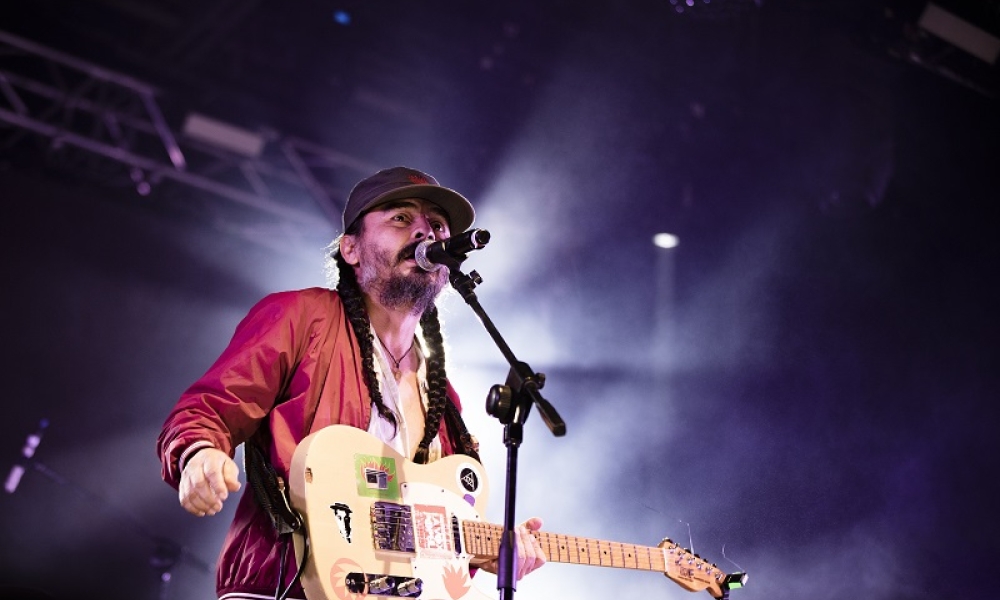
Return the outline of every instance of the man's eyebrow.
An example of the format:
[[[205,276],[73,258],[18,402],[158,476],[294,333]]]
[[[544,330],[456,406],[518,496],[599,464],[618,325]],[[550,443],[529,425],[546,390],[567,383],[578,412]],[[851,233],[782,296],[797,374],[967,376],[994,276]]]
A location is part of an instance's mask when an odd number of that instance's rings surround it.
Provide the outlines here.
[[[415,209],[419,208],[418,203],[412,200],[403,199],[388,202],[380,207],[379,210],[387,211],[402,208],[411,208]],[[435,204],[428,202],[428,210],[446,221],[448,220],[448,215],[442,208]]]
[[[435,204],[431,203],[430,206],[429,211],[435,214],[444,220],[448,222],[448,216],[446,212],[440,207]]]

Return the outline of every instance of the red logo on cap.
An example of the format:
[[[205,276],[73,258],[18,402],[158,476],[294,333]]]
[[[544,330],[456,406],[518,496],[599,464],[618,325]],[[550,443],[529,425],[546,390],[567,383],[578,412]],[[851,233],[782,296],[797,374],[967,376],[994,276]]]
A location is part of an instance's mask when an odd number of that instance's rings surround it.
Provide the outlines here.
[[[414,184],[428,184],[429,180],[422,176],[415,174],[409,174],[408,179]]]

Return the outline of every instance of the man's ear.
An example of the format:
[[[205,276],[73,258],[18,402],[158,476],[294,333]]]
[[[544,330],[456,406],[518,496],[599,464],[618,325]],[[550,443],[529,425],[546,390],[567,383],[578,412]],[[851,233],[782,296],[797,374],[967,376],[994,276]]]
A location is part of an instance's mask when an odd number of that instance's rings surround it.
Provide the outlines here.
[[[357,243],[357,236],[353,235],[343,235],[339,243],[339,247],[341,255],[348,264],[355,267],[359,261]]]

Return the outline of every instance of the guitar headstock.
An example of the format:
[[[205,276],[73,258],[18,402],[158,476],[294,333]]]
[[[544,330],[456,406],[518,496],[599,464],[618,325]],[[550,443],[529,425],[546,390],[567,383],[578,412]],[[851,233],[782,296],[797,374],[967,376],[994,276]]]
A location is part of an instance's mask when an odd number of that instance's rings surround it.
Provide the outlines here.
[[[664,538],[658,545],[664,552],[665,563],[666,567],[665,576],[687,590],[696,592],[706,590],[715,598],[728,598],[728,594],[731,589],[737,589],[744,586],[747,580],[747,573],[741,573],[727,574],[715,565],[690,552],[668,538]]]

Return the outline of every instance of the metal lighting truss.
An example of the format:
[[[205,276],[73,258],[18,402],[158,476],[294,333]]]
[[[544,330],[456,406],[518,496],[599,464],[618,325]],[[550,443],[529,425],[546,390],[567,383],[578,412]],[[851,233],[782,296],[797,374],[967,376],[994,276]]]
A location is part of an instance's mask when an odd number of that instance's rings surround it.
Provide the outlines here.
[[[362,161],[299,138],[268,133],[267,151],[258,156],[246,156],[197,140],[174,135],[157,100],[159,91],[149,84],[13,35],[0,31],[0,146],[13,147],[27,132],[48,139],[53,151],[72,147],[122,165],[139,194],[149,194],[154,186],[170,181],[231,201],[270,216],[265,225],[238,226],[229,221],[229,229],[262,242],[269,227],[278,227],[283,233],[295,235],[327,234],[339,223],[343,191],[337,191],[331,181],[337,171],[368,173],[378,169]]]

